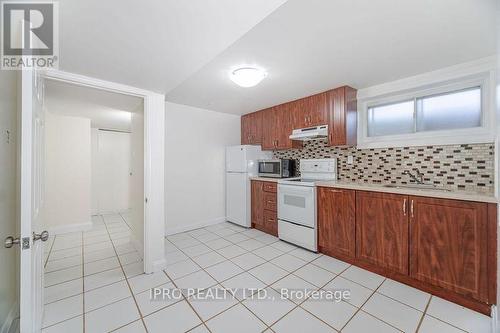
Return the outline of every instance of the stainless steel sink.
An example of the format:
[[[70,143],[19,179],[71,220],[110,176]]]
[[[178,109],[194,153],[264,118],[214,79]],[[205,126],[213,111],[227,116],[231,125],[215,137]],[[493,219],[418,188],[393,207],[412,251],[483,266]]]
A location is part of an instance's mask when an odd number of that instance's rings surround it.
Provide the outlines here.
[[[405,189],[409,189],[426,190],[430,190],[445,191],[450,192],[450,190],[448,189],[437,187],[435,185],[429,184],[414,184],[402,185],[390,184],[386,184],[382,186],[385,187],[390,188]]]

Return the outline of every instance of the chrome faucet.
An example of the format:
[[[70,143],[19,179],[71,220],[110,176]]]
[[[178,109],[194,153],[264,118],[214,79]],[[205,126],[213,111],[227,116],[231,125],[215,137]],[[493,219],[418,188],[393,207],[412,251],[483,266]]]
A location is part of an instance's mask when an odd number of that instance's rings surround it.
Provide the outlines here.
[[[420,172],[418,168],[413,168],[412,170],[416,172],[416,175],[412,174],[410,171],[406,170],[403,173],[403,175],[407,175],[418,184],[424,184],[424,178],[423,180],[424,174]]]

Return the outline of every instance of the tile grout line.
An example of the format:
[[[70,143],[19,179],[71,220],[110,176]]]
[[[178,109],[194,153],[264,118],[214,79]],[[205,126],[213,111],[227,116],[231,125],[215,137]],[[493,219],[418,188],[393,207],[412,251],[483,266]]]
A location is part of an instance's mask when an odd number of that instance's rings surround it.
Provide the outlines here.
[[[362,306],[374,295],[377,293],[397,302],[402,305],[407,306],[411,308],[424,314],[421,310],[417,309],[389,296],[377,292],[380,287],[388,278],[384,278],[383,282],[374,290],[363,304],[359,308],[356,306],[346,301],[341,300],[359,309],[355,313],[350,319],[349,321],[360,311]],[[265,258],[259,256],[258,254],[253,254],[265,260],[265,262],[250,269],[252,269],[262,265],[266,263],[266,262],[276,266],[283,270],[283,268],[276,264],[271,261],[286,254],[288,254],[302,260],[305,260],[291,253],[296,249],[292,249],[292,250],[285,252],[274,258],[268,260]],[[272,242],[261,247],[251,250],[243,248],[246,252],[242,254],[232,258],[228,258],[223,255],[216,250],[205,244],[206,246],[210,248],[214,251],[221,255],[228,260],[234,263],[232,259],[242,256],[248,253],[252,253],[252,251],[262,248],[266,246],[272,246]],[[325,269],[320,266],[314,263],[315,260],[323,255],[322,253],[318,257],[308,262],[304,265],[294,270],[289,274],[280,279],[273,283],[273,284],[285,278],[290,275],[294,272],[308,264],[311,264],[322,269]],[[327,284],[334,280],[336,277],[340,276],[345,279],[349,281],[365,288],[370,289],[348,278],[340,275],[352,265],[348,264],[350,265],[339,274],[326,270],[333,274],[337,274],[334,278],[330,280]],[[187,256],[186,261],[190,260],[196,263],[191,256],[187,255],[183,250],[175,244],[176,243],[171,242],[176,248]],[[377,317],[374,316],[367,312],[363,310],[362,311],[368,314],[381,321],[393,327],[394,326]],[[301,307],[301,308],[320,320],[324,322],[323,320],[307,310]],[[196,237],[191,235],[187,232],[184,233],[188,236],[196,240],[198,240]],[[220,238],[227,240],[228,239],[224,238],[228,236],[221,236],[213,232],[210,232],[216,235]],[[250,272],[250,270],[244,270],[248,273],[259,280],[260,280]],[[258,236],[256,237],[248,237],[251,239],[255,239],[262,236]],[[271,285],[266,285],[266,288],[269,287],[275,290]],[[307,299],[300,302],[299,306],[303,304]],[[184,248],[186,249],[200,244],[189,246]],[[181,277],[180,278],[193,274],[191,273]],[[293,275],[303,280],[300,276]],[[241,233],[245,231],[246,230],[241,231],[235,233]],[[218,264],[216,264],[206,267],[212,267]],[[227,246],[220,249],[222,249],[233,245],[229,245]],[[290,311],[291,313],[296,307]],[[331,327],[328,323],[324,323]],[[347,322],[343,328],[349,323]],[[324,286],[318,289],[320,289],[327,285],[326,284]],[[178,234],[184,234],[183,232]],[[232,243],[236,246],[237,244]],[[230,240],[227,241],[231,242]],[[284,317],[283,316],[280,320]],[[251,229],[246,229],[247,230]]]
[[[260,257],[261,259],[265,260],[264,262],[251,268],[247,270],[243,269],[244,270],[240,273],[220,282],[216,279],[200,265],[196,262],[179,247],[173,243],[172,243],[177,249],[188,257],[192,261],[202,269],[202,270],[219,284],[223,286],[222,283],[244,273],[250,274],[252,276],[263,283],[264,283],[265,287],[264,289],[270,288],[272,291],[279,292],[271,286],[281,280],[291,275],[293,275],[302,280],[308,283],[310,283],[300,277],[292,273],[312,263],[313,261],[322,256],[322,253],[315,258],[309,261],[303,259],[292,255],[294,257],[304,261],[305,263],[297,268],[291,271],[290,272],[271,262],[274,259],[289,253],[295,250],[295,249],[285,252],[274,258],[267,259]],[[281,269],[287,272],[287,274],[281,278],[269,284],[261,280],[250,272],[250,270],[265,264],[268,263]],[[294,306],[292,309],[276,320],[270,325],[265,322],[256,314],[249,308],[244,304],[245,299],[240,300],[236,298],[238,302],[221,312],[211,317],[206,321],[208,321],[218,316],[236,306],[240,304],[250,312],[266,326],[266,329],[270,329],[272,330],[271,326],[275,324],[306,301],[307,299],[298,304],[292,300],[288,299]],[[335,275],[332,279],[328,280],[322,287],[318,287],[313,284],[311,284],[319,290],[335,279],[338,275],[327,270],[326,271]],[[253,250],[248,250],[243,248],[246,252],[234,258],[244,255],[253,251],[263,247],[260,247]],[[229,258],[225,257],[227,261],[229,261],[237,266],[241,269],[243,268],[240,267]],[[323,322],[330,327],[331,326],[319,318],[314,316]],[[196,273],[194,272],[178,278],[180,278]],[[265,246],[270,246],[272,243],[268,244],[263,245]],[[204,290],[212,287],[208,287],[203,289]],[[304,311],[310,312],[306,310],[301,307]],[[196,238],[190,235],[189,235],[191,238]],[[213,251],[218,253],[214,248]],[[322,267],[317,266],[313,264],[315,266],[320,268]],[[221,238],[225,239],[223,235]],[[254,237],[249,239],[255,239]],[[214,264],[214,266],[218,264]]]
[[[239,305],[240,304],[256,317],[259,320],[263,323],[266,329],[270,328],[264,321],[249,309],[243,303],[244,300],[240,300],[234,296],[233,296],[237,301],[236,303],[224,310],[219,313],[208,318],[206,321],[202,319],[201,315],[195,310],[194,306],[190,302],[186,297],[186,301],[197,315],[205,326],[208,328],[207,322],[214,318],[231,309]],[[211,288],[217,285],[221,285],[224,289],[222,283],[248,271],[244,270],[242,272],[228,278],[222,281],[219,281],[216,279],[207,271],[200,265],[196,262],[180,248],[176,244],[172,243],[179,251],[188,256],[189,260],[195,263],[200,269],[200,270],[204,272],[213,279],[216,283],[215,285],[204,288],[201,290],[205,290]],[[230,260],[226,258],[227,261],[229,261],[241,269],[241,268]],[[194,272],[178,278],[179,279],[197,272]],[[172,279],[170,280],[175,284],[174,280]],[[217,252],[214,248],[213,251]],[[166,272],[164,273],[168,276]],[[192,237],[191,235],[188,236]]]
[[[423,312],[423,314],[417,326],[416,332],[419,332],[419,330],[421,326],[426,315],[426,313],[432,299],[432,295],[430,298],[429,296],[429,299]]]
[[[430,300],[429,298],[428,304],[425,309],[425,311],[423,317],[427,316],[426,315],[435,319],[443,323],[451,326],[463,332],[468,332],[464,329],[459,327],[454,324],[451,323],[427,313],[428,307],[429,307],[433,297],[436,297],[432,295],[431,294]],[[417,328],[420,328],[420,324],[419,327]],[[418,330],[417,331],[418,333]]]
[[[306,299],[298,304],[290,300],[296,306],[276,321],[272,323],[272,325],[268,325],[261,319],[256,314],[243,304],[244,300],[239,301],[238,303],[219,313],[211,317],[207,321],[212,319],[217,316],[218,316],[232,308],[238,304],[241,304],[266,325],[267,328],[271,329],[271,326],[277,323],[278,321],[283,319],[287,315],[297,308],[299,307],[303,310],[307,312],[322,322],[335,330],[333,327],[306,309],[304,309],[301,305],[308,300]],[[243,270],[258,280],[262,282],[266,285],[266,288],[270,287],[272,289],[276,291],[271,285],[291,275],[297,276],[292,273],[307,265],[311,264],[322,269],[325,269],[312,263],[314,261],[324,254],[320,254],[318,257],[306,262],[305,264],[279,279],[271,284],[267,284],[263,281],[262,281],[257,277],[252,274],[249,270]],[[368,301],[376,292],[380,287],[386,279],[385,277],[381,284],[374,290],[363,304],[358,308],[355,306],[357,309],[355,313],[351,317],[342,328],[343,330],[347,325],[355,316]],[[177,249],[189,258],[185,261],[190,260],[196,264],[210,276],[214,278],[207,272],[178,246],[175,243],[171,242]],[[317,289],[321,289],[353,265],[349,265],[340,273],[338,274],[325,270],[331,273],[336,274],[334,278],[331,279],[322,286]],[[261,257],[265,262],[252,268],[258,267],[267,263],[274,265],[281,269],[283,269],[270,261],[273,260],[277,257],[268,260]],[[283,255],[285,254],[289,254],[299,259],[304,260],[290,253],[296,249],[293,249],[280,255],[278,257]],[[371,316],[395,328],[394,326],[368,313]],[[234,277],[234,276],[217,283],[220,284]],[[249,254],[253,251],[262,247],[260,247],[253,250],[249,250],[245,249]],[[188,234],[186,234],[190,237],[196,240],[196,238]],[[269,246],[272,244],[265,244],[263,247]],[[347,279],[348,280],[359,285],[359,284],[351,280]],[[191,273],[179,278],[187,276],[194,273]],[[225,239],[222,235],[218,237]],[[225,258],[228,260],[232,262],[231,259]],[[212,250],[218,253],[216,249]],[[242,274],[242,273],[235,275],[236,276]],[[189,246],[185,248],[193,247]],[[351,305],[353,304],[346,302]],[[250,239],[255,239],[254,237]],[[206,243],[205,245],[209,247]],[[217,281],[216,279],[213,280]]]
[[[111,235],[109,232],[108,227],[105,221],[103,216],[101,214],[101,218],[103,222],[110,238],[112,245],[114,251],[119,263],[126,282],[135,304],[141,321],[146,332],[147,333],[148,331],[143,318],[142,313],[139,307],[136,299],[125,272],[119,256],[116,250],[113,240],[111,239]],[[135,322],[135,320],[130,322],[123,326],[123,327]]]
[[[201,322],[201,324],[195,326],[187,331],[188,332],[201,325],[202,325],[211,333],[213,333],[212,332],[206,323],[201,316],[189,301],[185,295],[181,292],[183,299],[197,316]],[[173,279],[169,276],[167,272],[163,271],[163,272],[171,282],[174,286],[175,288],[179,289],[177,285]],[[167,306],[157,311],[158,312],[170,306]],[[180,301],[170,305],[178,304]]]
[[[83,308],[81,309],[83,310],[82,319],[83,333],[87,332],[86,331],[86,327],[85,304],[85,273],[84,246],[84,241],[83,232],[81,233],[82,243],[82,287],[83,291],[82,300],[82,304]]]
[[[45,263],[43,267],[45,270],[45,268],[47,265],[51,254],[56,240],[57,235],[54,235],[54,238],[51,244],[49,251],[47,255],[47,259],[46,257]]]

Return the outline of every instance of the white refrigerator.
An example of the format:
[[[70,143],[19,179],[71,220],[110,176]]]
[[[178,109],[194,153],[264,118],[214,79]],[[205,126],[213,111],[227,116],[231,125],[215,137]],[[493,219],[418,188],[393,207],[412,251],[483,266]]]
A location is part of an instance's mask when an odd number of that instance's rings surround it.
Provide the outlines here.
[[[226,220],[233,223],[246,227],[251,227],[251,194],[250,177],[258,176],[258,160],[263,159],[272,159],[272,152],[263,152],[259,146],[249,145],[234,146],[226,147]]]

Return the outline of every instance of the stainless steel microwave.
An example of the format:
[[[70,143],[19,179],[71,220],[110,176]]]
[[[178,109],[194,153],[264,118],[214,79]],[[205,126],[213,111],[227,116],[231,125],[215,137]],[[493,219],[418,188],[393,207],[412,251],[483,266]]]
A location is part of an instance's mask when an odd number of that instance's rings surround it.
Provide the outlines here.
[[[287,178],[295,176],[295,160],[291,159],[273,159],[271,160],[258,160],[258,175],[262,177],[283,178]]]

